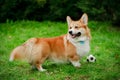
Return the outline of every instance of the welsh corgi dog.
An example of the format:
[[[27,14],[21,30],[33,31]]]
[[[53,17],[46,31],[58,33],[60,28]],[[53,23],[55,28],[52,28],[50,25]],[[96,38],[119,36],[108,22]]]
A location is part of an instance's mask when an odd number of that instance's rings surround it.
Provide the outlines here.
[[[30,63],[32,67],[36,68],[40,71],[45,71],[42,66],[43,62],[47,59],[50,59],[58,63],[59,62],[69,62],[75,67],[80,67],[81,65],[79,61],[80,61],[80,58],[88,53],[89,53],[90,49],[90,44],[89,46],[91,36],[90,33],[90,31],[87,25],[88,23],[88,17],[86,13],[84,13],[80,19],[76,21],[72,20],[68,15],[67,18],[66,18],[68,26],[68,30],[67,34],[61,36],[50,38],[32,38],[26,41],[26,42],[19,46],[14,49],[11,54],[9,60],[12,61],[16,59],[24,59],[28,61],[28,63]]]

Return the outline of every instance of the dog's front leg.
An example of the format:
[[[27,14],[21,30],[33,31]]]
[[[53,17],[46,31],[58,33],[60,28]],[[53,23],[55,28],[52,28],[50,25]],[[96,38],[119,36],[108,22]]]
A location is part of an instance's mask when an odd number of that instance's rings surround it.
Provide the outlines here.
[[[69,58],[70,63],[71,62],[73,66],[79,68],[81,65],[79,61],[79,57],[76,55],[71,56]]]

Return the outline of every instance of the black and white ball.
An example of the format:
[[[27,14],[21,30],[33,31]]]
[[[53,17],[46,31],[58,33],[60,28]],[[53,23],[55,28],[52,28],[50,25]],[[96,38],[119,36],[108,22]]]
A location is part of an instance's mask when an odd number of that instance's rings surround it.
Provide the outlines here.
[[[96,58],[92,55],[89,55],[87,58],[87,62],[96,62]]]

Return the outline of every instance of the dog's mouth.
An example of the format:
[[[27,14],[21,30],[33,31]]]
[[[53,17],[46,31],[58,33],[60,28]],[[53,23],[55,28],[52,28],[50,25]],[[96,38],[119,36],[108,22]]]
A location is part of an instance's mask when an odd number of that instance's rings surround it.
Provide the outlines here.
[[[79,37],[81,34],[81,32],[79,32],[75,34],[73,34],[70,30],[69,33],[73,39],[74,38]]]

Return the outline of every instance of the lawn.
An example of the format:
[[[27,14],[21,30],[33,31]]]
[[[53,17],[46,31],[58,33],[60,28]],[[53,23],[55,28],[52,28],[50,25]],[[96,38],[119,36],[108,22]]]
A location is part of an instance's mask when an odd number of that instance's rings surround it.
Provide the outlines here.
[[[89,63],[86,61],[86,57],[82,58],[80,62],[82,63],[81,68],[75,68],[70,64],[55,64],[49,61],[46,61],[42,66],[48,70],[45,72],[40,72],[36,70],[32,70],[30,66],[27,62],[23,61],[17,61],[9,62],[9,56],[12,49],[21,44],[28,39],[32,37],[52,37],[61,35],[67,33],[67,23],[59,22],[54,22],[46,21],[42,22],[30,21],[18,21],[14,22],[10,21],[5,22],[7,23],[1,23],[0,26],[0,80],[120,80],[120,28],[112,26],[110,22],[101,22],[91,21],[89,22],[89,26],[91,30],[92,37],[91,44],[91,49],[90,54],[92,54],[96,57],[97,61],[94,63]]]

